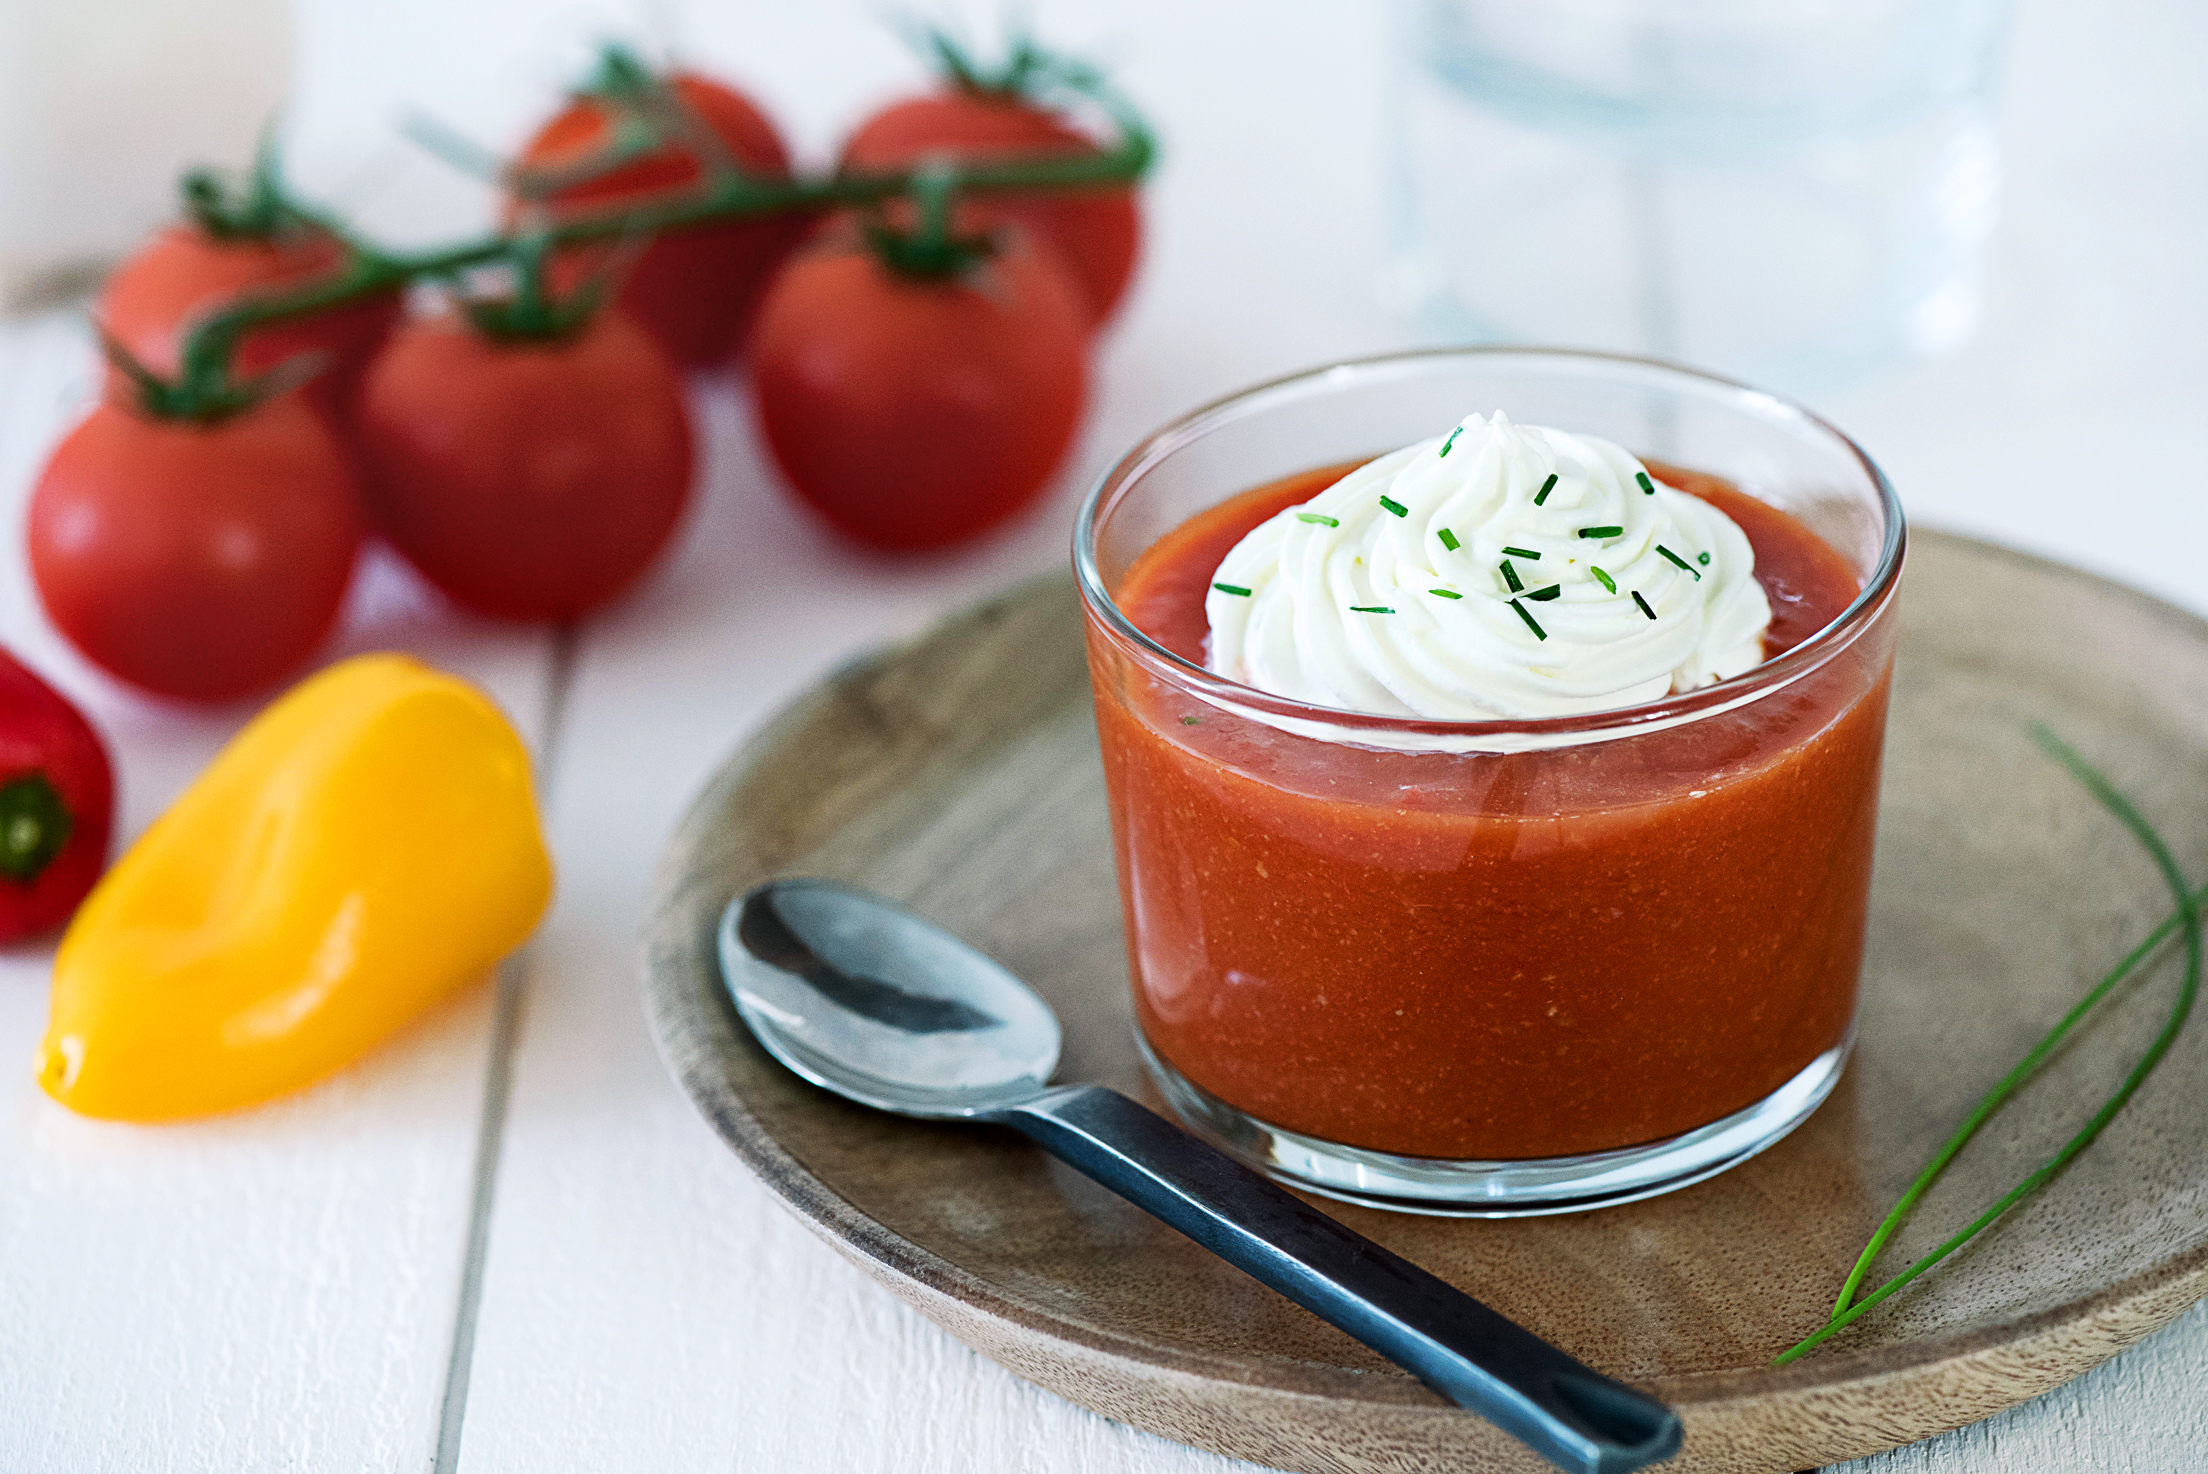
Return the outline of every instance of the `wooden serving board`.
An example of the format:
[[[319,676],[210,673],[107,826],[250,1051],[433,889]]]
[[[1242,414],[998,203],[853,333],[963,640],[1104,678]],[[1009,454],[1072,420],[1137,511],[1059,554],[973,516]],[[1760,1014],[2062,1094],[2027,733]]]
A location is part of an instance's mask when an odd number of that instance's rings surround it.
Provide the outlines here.
[[[1836,1093],[1806,1125],[1757,1160],[1675,1195],[1589,1214],[1511,1221],[1436,1219],[1321,1205],[1592,1363],[1674,1401],[1689,1429],[1678,1470],[1784,1471],[1858,1456],[1974,1421],[2074,1377],[2208,1295],[2208,1021],[2196,1022],[2092,1151],[1969,1247],[1801,1363],[1773,1370],[1769,1358],[1817,1326],[1863,1239],[1960,1116],[2107,967],[2173,908],[2163,881],[2134,840],[2026,737],[2043,720],[2107,772],[2169,836],[2189,874],[2208,874],[2208,625],[2146,597],[2071,570],[1954,537],[1916,533],[1907,577],[1858,1051]],[[726,901],[765,876],[800,873],[840,877],[893,895],[987,949],[1049,996],[1067,1026],[1062,1079],[1104,1081],[1149,1098],[1132,1040],[1119,912],[1074,591],[1058,577],[1029,584],[837,674],[763,730],[713,780],[669,845],[646,938],[647,1005],[668,1066],[732,1147],[828,1242],[955,1335],[1024,1377],[1106,1415],[1187,1443],[1295,1471],[1521,1470],[1540,1466],[1517,1445],[1331,1328],[1003,1130],[905,1122],[850,1106],[782,1072],[742,1031],[716,973],[713,929]],[[1888,1253],[1896,1269],[1944,1238],[2066,1140],[2138,1055],[2166,1012],[2180,969],[2167,948],[1963,1155]]]

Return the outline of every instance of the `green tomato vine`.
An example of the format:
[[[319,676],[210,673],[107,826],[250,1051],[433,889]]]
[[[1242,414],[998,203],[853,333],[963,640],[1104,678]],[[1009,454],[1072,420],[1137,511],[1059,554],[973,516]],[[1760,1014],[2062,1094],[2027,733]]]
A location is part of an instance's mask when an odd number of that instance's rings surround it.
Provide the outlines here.
[[[577,294],[552,321],[538,293],[545,256],[553,247],[600,241],[639,242],[655,235],[793,212],[856,209],[873,217],[878,247],[898,249],[914,259],[895,263],[925,272],[947,269],[970,245],[947,237],[948,202],[954,194],[1123,188],[1139,181],[1153,164],[1156,141],[1142,117],[1095,69],[1019,41],[1001,71],[985,74],[939,32],[926,41],[953,86],[1050,105],[1086,103],[1109,120],[1114,134],[1095,151],[888,171],[858,170],[809,179],[769,180],[748,173],[663,80],[622,47],[608,46],[592,83],[581,92],[608,112],[607,144],[587,158],[555,170],[518,166],[504,171],[506,187],[523,203],[538,202],[669,146],[683,147],[698,161],[697,184],[644,206],[565,209],[553,220],[541,208],[522,211],[518,227],[418,253],[388,252],[293,198],[283,186],[274,150],[264,147],[243,189],[229,190],[211,172],[196,171],[182,182],[187,214],[218,239],[313,230],[336,242],[343,254],[337,270],[297,289],[242,296],[197,321],[183,338],[177,377],[165,380],[108,348],[150,412],[170,418],[212,419],[232,414],[299,377],[282,369],[255,381],[240,382],[232,366],[239,343],[255,328],[330,311],[420,280],[450,279],[476,268],[504,265],[522,285],[521,300],[481,324],[521,336],[566,327],[565,314],[587,310],[596,293]],[[895,240],[879,223],[885,204],[911,199],[924,226],[916,241]]]

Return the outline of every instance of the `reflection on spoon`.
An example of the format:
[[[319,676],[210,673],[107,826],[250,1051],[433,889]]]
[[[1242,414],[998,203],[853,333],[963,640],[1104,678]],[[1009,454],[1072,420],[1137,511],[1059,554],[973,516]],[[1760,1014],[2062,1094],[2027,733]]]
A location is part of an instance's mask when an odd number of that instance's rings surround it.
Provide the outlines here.
[[[747,904],[738,916],[738,939],[750,956],[795,973],[839,1007],[897,1029],[918,1034],[964,1031],[1000,1026],[1003,1022],[959,1000],[912,993],[870,976],[845,971],[815,955],[801,943],[769,899],[761,895],[757,904]]]

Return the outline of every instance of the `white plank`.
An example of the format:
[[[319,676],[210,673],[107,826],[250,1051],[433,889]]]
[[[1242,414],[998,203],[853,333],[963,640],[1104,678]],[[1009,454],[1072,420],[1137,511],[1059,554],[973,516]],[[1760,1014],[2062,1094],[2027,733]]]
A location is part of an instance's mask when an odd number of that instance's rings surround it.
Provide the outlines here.
[[[1191,404],[1284,366],[1387,346],[1399,332],[1368,303],[1370,245],[1321,235],[1279,251],[1273,233],[1301,157],[1327,160],[1327,180],[1360,175],[1375,146],[1366,120],[1267,112],[1279,148],[1248,152],[1247,95],[1224,82],[1319,55],[1361,77],[1376,40],[1356,18],[1270,11],[1238,41],[1234,64],[1169,43],[1178,6],[1040,8],[1045,36],[1118,39],[1130,84],[1172,123],[1166,166],[1151,195],[1151,254],[1136,302],[1105,355],[1092,423],[1052,505],[981,550],[901,562],[853,552],[824,537],[765,480],[732,393],[714,399],[708,501],[667,578],[585,636],[552,806],[567,887],[531,979],[497,1195],[461,1457],[463,1470],[731,1468],[748,1471],[1090,1470],[1148,1474],[1241,1467],[1115,1426],[1023,1384],[940,1333],[813,1240],[732,1161],[667,1080],[644,1034],[633,944],[657,850],[690,796],[748,728],[842,657],[1025,573],[1063,564],[1071,505],[1082,483],[1137,434]],[[824,138],[893,85],[899,65],[868,4],[812,8],[802,30],[747,5],[716,22],[737,75],[780,80],[773,99],[801,137]],[[1361,179],[1355,201],[1328,197],[1327,210],[1364,222],[1375,218]],[[831,75],[851,55],[872,71]]]
[[[0,955],[0,1146],[0,1384],[8,1388],[0,1431],[0,1468],[210,1471],[421,1468],[434,1444],[468,1222],[472,1162],[489,1042],[489,990],[477,989],[333,1081],[278,1104],[212,1121],[151,1128],[82,1121],[46,1099],[27,1068],[43,1029],[52,939]],[[0,639],[72,696],[109,738],[120,781],[119,841],[140,831],[254,709],[252,701],[211,710],[158,703],[126,692],[79,660],[42,618],[22,560],[20,529],[29,482],[93,381],[88,337],[74,320],[52,318],[0,328]],[[483,683],[533,733],[546,701],[547,637],[455,617],[382,557],[357,589],[327,659],[371,648],[404,648]]]

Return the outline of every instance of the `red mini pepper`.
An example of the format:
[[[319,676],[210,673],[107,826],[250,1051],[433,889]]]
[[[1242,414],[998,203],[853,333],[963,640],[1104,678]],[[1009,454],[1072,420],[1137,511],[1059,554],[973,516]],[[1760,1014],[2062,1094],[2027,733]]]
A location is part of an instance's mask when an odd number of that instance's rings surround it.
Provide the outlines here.
[[[67,700],[6,650],[0,647],[0,945],[31,936],[66,920],[97,881],[106,858],[112,816],[113,775],[106,749],[91,725]]]

